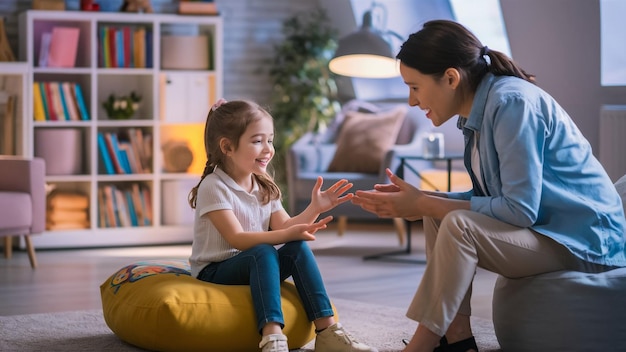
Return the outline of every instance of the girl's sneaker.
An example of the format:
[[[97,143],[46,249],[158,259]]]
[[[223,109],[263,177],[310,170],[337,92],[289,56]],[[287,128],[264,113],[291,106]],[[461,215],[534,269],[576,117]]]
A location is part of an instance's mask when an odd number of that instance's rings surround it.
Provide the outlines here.
[[[289,352],[287,341],[287,337],[282,334],[272,334],[264,336],[259,344],[262,352]]]
[[[322,331],[316,335],[315,348],[315,352],[377,352],[379,351],[375,348],[359,342],[344,330],[340,323],[335,323]]]

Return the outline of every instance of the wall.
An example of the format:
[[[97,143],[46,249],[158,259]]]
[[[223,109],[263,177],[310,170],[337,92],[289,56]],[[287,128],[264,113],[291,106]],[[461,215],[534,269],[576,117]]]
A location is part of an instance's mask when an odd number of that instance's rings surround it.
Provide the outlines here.
[[[536,75],[539,85],[557,99],[577,124],[594,149],[594,154],[598,157],[599,133],[599,112],[602,104],[626,104],[626,87],[600,87],[600,9],[598,0],[501,0],[502,11],[509,36],[512,54],[515,59],[525,70]]]
[[[513,55],[524,68],[538,76],[539,85],[555,97],[569,113],[589,140],[597,156],[599,135],[598,119],[601,104],[626,104],[626,87],[600,87],[600,35],[599,0],[500,0]],[[300,0],[215,0],[225,19],[225,80],[224,85],[226,98],[251,98],[263,103],[269,101],[269,81],[266,74],[260,71],[264,62],[272,57],[273,46],[281,37],[280,29],[283,19],[294,13],[310,9],[320,3],[333,14],[342,13],[342,19],[336,20],[341,33],[357,23],[346,0],[339,1],[323,0],[314,1]],[[21,0],[1,0],[0,5],[0,14],[5,16],[8,35],[13,50],[17,53],[17,13],[31,7],[31,1]],[[151,0],[155,9],[165,12],[175,12],[175,0]],[[79,0],[67,0],[68,7],[77,7]]]
[[[269,101],[270,83],[267,73],[262,71],[263,63],[272,58],[274,44],[280,41],[282,23],[284,19],[296,13],[309,10],[317,6],[318,1],[296,0],[215,0],[224,20],[224,69],[225,73],[224,90],[226,99],[246,98],[265,103]],[[17,55],[18,40],[17,15],[21,12],[31,8],[32,1],[24,0],[1,0],[0,5],[0,15],[5,17],[5,25],[13,52]],[[175,13],[178,2],[173,0],[152,0],[152,4],[156,12]],[[80,0],[66,0],[66,9],[78,9]],[[110,2],[119,0],[100,0]]]

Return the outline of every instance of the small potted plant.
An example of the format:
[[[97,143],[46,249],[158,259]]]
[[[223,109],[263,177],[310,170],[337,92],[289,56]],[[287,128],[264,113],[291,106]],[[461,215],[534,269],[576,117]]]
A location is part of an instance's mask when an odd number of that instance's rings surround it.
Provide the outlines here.
[[[113,93],[109,95],[108,99],[101,104],[107,113],[109,119],[121,120],[124,119],[130,119],[139,108],[139,105],[141,101],[141,96],[137,95],[134,91],[128,96],[124,96],[116,97]]]

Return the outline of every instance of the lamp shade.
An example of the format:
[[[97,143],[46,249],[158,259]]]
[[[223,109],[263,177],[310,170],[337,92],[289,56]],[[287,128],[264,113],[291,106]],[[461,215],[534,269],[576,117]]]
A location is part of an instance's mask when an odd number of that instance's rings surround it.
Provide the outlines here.
[[[366,11],[361,29],[339,40],[338,47],[333,58],[329,63],[329,69],[336,74],[353,77],[368,78],[386,78],[395,77],[399,75],[398,65],[392,53],[390,44],[376,31],[371,27],[371,14]]]

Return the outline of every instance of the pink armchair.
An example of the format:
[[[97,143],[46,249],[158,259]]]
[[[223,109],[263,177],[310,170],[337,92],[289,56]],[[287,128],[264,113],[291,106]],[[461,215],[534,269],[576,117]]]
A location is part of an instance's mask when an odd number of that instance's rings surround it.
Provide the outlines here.
[[[12,236],[24,236],[30,262],[32,268],[37,268],[37,263],[34,249],[29,235],[42,233],[45,229],[46,205],[45,180],[45,163],[43,159],[39,158],[28,159],[14,156],[0,156],[0,210],[0,237],[5,237],[5,257],[10,260],[12,253]]]

